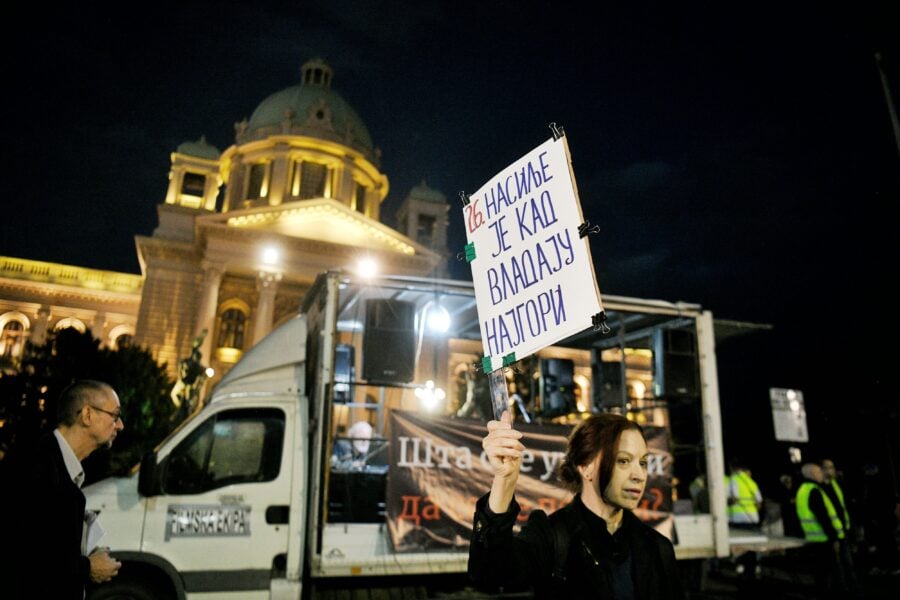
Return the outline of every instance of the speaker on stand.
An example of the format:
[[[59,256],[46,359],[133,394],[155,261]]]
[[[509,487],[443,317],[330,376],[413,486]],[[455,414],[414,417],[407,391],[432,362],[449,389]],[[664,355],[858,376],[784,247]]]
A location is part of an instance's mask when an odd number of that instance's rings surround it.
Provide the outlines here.
[[[415,303],[392,299],[370,299],[366,301],[365,329],[363,335],[363,376],[367,381],[375,383],[409,383],[415,378]]]
[[[664,402],[671,442],[674,475],[681,481],[690,481],[705,468],[704,456],[704,430],[702,412],[699,408],[700,397],[699,368],[696,334],[692,329],[660,329],[655,332],[653,339],[654,361],[654,395]]]
[[[353,345],[349,344],[338,344],[335,349],[334,368],[334,402],[341,403],[351,402],[353,396],[353,388],[352,383],[355,373],[355,349]]]
[[[693,331],[682,329],[660,329],[654,332],[653,342],[654,362],[654,396],[659,397],[699,397],[699,380],[696,335]]]
[[[624,409],[627,402],[625,380],[625,366],[623,361],[610,361],[606,362],[598,360],[592,363],[593,387],[593,405],[595,411],[603,411],[613,407]]]
[[[567,414],[577,410],[574,389],[574,362],[569,359],[541,359],[540,364],[540,385],[542,400],[542,409],[541,416],[550,418]]]

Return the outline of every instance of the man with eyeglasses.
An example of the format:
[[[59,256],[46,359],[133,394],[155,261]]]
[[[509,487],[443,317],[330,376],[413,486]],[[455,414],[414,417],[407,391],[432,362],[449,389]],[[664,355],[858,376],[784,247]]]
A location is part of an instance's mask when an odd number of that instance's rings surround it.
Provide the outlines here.
[[[6,566],[14,566],[6,583],[12,583],[12,598],[46,598],[80,600],[84,599],[86,585],[107,582],[117,574],[122,564],[110,556],[107,549],[87,547],[96,514],[85,512],[86,499],[80,488],[85,479],[81,462],[99,448],[110,447],[118,432],[124,428],[119,397],[110,385],[95,380],[79,380],[63,389],[57,408],[57,428],[42,437],[34,449],[20,456],[14,474],[14,485],[9,488],[16,501],[12,514],[4,514],[20,531]],[[0,587],[6,593],[7,585]]]

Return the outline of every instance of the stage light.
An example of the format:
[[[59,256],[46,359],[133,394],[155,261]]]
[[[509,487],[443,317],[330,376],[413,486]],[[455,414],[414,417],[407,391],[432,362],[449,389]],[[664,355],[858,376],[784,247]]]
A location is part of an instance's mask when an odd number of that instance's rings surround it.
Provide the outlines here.
[[[445,333],[449,330],[451,323],[451,318],[447,309],[438,303],[433,303],[427,309],[427,321],[429,328],[433,331],[440,333]]]
[[[367,257],[359,260],[357,264],[357,273],[362,277],[369,279],[373,278],[378,272],[378,263],[373,259]]]
[[[262,251],[262,260],[263,264],[269,266],[273,266],[278,264],[280,260],[280,252],[277,247],[271,246],[265,246]]]

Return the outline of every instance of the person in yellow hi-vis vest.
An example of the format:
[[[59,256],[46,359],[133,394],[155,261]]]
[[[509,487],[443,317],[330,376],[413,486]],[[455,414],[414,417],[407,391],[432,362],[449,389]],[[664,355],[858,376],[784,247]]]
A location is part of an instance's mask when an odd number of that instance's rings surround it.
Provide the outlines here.
[[[753,480],[749,468],[739,459],[734,458],[729,461],[729,473],[725,478],[728,523],[729,527],[738,529],[759,530],[761,526],[760,512],[763,505],[763,499],[757,483]],[[761,574],[761,567],[759,563],[757,553],[750,551],[742,554],[736,559],[736,572],[748,578],[759,578]]]
[[[833,461],[829,459],[823,459],[821,463],[824,479],[823,490],[830,499],[843,523],[845,533],[847,533],[846,539],[850,540],[851,524],[850,515],[843,490],[837,479],[837,473],[835,465]]]
[[[760,513],[763,503],[763,499],[757,484],[752,478],[750,470],[738,460],[732,460],[729,466],[730,474],[725,477],[728,521],[731,527],[750,529],[760,529]]]
[[[814,573],[818,590],[822,595],[837,594],[843,598],[857,598],[861,596],[849,552],[842,551],[842,545],[847,535],[838,509],[829,498],[824,489],[825,480],[822,468],[818,464],[806,463],[801,470],[803,481],[797,491],[795,504],[797,513],[807,543],[807,550]]]
[[[823,491],[832,503],[841,520],[845,534],[844,539],[840,540],[839,549],[842,561],[851,566],[848,575],[851,586],[858,586],[853,565],[853,532],[850,514],[844,492],[837,479],[837,472],[834,462],[829,459],[823,459],[820,464],[823,472]]]

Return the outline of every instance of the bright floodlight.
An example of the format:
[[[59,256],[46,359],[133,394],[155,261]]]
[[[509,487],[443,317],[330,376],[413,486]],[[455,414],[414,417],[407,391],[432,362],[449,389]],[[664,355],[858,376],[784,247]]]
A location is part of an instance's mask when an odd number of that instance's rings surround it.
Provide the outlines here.
[[[215,370],[211,367],[207,367],[205,371],[207,378],[212,378],[215,374]]]
[[[280,253],[278,249],[272,246],[268,246],[263,249],[262,254],[262,260],[265,265],[275,265],[279,262],[280,258]]]
[[[445,399],[446,395],[443,389],[437,388],[432,380],[427,380],[424,387],[417,387],[414,392],[417,398],[419,398],[424,409],[428,411],[432,411],[437,408],[438,404]]]
[[[357,273],[364,278],[372,278],[378,273],[378,266],[376,261],[370,258],[362,258],[357,265]]]
[[[428,309],[427,321],[429,328],[433,331],[440,333],[445,333],[449,330],[451,323],[450,314],[446,308],[439,304],[434,304]]]

